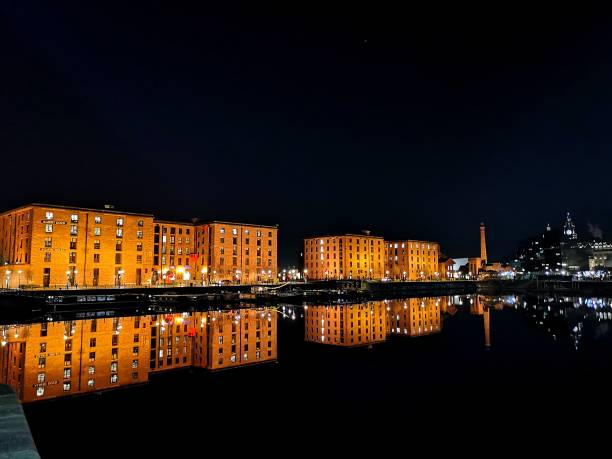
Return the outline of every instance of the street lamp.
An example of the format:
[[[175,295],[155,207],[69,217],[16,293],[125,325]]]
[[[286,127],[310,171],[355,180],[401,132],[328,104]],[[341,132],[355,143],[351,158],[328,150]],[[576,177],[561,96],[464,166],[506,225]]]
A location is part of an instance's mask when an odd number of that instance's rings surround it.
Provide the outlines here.
[[[18,289],[21,285],[21,278],[22,270],[18,270]]]
[[[201,270],[202,282],[203,287],[205,284],[205,279],[208,269],[207,271],[207,267],[203,267]]]
[[[10,287],[10,280],[11,270],[7,270],[5,271],[6,277],[6,288],[9,289]]]
[[[405,270],[402,275],[403,275],[403,281],[406,281],[406,276],[407,274]]]
[[[308,269],[304,269],[303,272],[304,281],[307,282],[307,279]]]
[[[236,275],[235,273],[237,283],[240,284],[241,282],[240,275],[241,277],[241,272],[240,270],[236,270]]]
[[[118,286],[121,287],[121,283],[123,274],[124,274],[124,270],[120,270],[117,272],[118,282]]]
[[[70,270],[67,270],[66,273],[66,289],[68,289],[70,285]]]

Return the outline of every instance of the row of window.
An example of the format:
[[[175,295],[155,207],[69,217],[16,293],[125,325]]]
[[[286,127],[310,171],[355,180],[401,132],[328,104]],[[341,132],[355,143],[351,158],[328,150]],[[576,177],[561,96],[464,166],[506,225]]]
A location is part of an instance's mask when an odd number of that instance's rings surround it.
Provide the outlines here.
[[[234,237],[238,235],[238,229],[236,228],[232,228],[231,233]],[[261,237],[262,235],[262,231],[258,229],[257,231],[256,229],[256,237]],[[225,234],[226,232],[224,227],[220,227],[222,228],[219,228],[219,233],[221,234]],[[250,230],[245,228],[244,233],[246,236],[250,235]],[[268,237],[272,238],[272,231],[268,231]]]
[[[77,254],[74,252],[69,252],[69,259],[68,264],[77,264]],[[122,264],[122,253],[115,253],[115,264]],[[52,254],[51,252],[44,252],[44,262],[51,262]],[[93,263],[100,263],[100,253],[93,253]],[[143,260],[142,255],[136,255],[136,263],[141,265]]]
[[[54,212],[50,211],[45,211],[45,220],[50,221],[54,219]],[[79,219],[79,214],[71,214],[70,219],[71,223],[78,223]],[[94,224],[102,224],[102,216],[94,216]],[[118,227],[124,225],[124,218],[116,218],[116,224]],[[140,228],[144,226],[144,220],[140,219],[142,220],[138,220],[137,224]]]
[[[78,235],[78,227],[75,225],[70,225],[70,235]],[[53,224],[45,224],[45,233],[49,234],[53,232]],[[122,238],[124,233],[122,227],[118,227],[115,234],[117,238]],[[94,227],[94,233],[93,231],[94,236],[101,236],[101,227]],[[136,235],[137,239],[143,239],[143,230],[137,230]]]

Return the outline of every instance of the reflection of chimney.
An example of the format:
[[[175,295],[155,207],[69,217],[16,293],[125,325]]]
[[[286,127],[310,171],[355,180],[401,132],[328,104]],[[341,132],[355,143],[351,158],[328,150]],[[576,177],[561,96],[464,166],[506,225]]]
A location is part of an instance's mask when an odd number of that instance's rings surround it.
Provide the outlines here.
[[[484,223],[481,223],[480,228],[480,254],[481,262],[483,263],[487,263],[486,241],[485,238],[485,228]]]
[[[483,318],[484,322],[485,341],[485,345],[488,349],[491,345],[490,334],[490,308],[486,307],[484,310]]]

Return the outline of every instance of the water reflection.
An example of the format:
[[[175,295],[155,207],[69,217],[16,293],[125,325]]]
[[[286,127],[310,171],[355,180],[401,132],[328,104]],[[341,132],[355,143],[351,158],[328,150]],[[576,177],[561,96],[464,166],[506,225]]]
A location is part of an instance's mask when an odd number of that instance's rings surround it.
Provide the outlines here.
[[[151,374],[187,367],[218,370],[277,360],[278,318],[292,322],[303,317],[304,341],[328,346],[354,347],[375,345],[391,339],[400,340],[438,335],[460,315],[471,318],[471,322],[482,317],[481,339],[483,349],[495,350],[495,331],[509,314],[520,317],[521,321],[504,322],[507,328],[511,322],[511,333],[502,334],[497,345],[514,346],[527,326],[577,350],[594,340],[609,336],[609,323],[612,319],[612,300],[597,298],[494,296],[471,295],[416,298],[367,302],[359,304],[332,304],[250,308],[141,315],[126,317],[103,317],[74,320],[50,320],[42,323],[1,325],[0,382],[9,384],[17,391],[22,401],[27,402],[139,384],[148,382]],[[466,321],[452,323],[453,327],[466,326]],[[461,346],[467,335],[452,345]]]
[[[23,402],[27,402],[148,382],[150,373],[192,366],[214,370],[277,360],[277,314],[273,308],[253,308],[249,309],[181,313],[127,317],[114,317],[2,326],[2,346],[0,350],[0,382],[12,385]]]

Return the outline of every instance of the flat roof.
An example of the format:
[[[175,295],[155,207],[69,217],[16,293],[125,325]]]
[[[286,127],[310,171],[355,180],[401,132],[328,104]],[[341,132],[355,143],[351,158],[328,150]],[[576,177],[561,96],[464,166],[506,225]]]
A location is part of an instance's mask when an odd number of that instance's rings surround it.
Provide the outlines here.
[[[385,242],[392,243],[398,243],[415,242],[422,243],[439,244],[439,242],[435,241],[430,241],[415,239],[403,239],[399,240],[388,240]]]
[[[362,234],[347,233],[343,234],[327,235],[305,237],[304,240],[307,239],[317,239],[326,238],[343,237],[347,236],[352,237],[371,238],[384,239],[384,237],[382,236],[368,235]]]
[[[153,214],[146,213],[142,213],[130,212],[114,209],[106,209],[92,208],[73,206],[69,206],[53,204],[39,203],[31,203],[26,205],[25,205],[2,212],[2,214],[13,212],[30,207],[41,207],[62,209],[69,210],[89,211],[94,212],[108,213],[128,215],[133,215],[142,216],[153,217]]]
[[[262,227],[276,229],[278,229],[278,224],[276,225],[267,225],[259,224],[243,223],[226,221],[222,221],[214,220],[213,221],[209,221],[207,222],[203,221],[203,222],[199,224],[223,224],[241,226]]]
[[[176,221],[171,220],[167,220],[157,219],[155,217],[154,222],[155,223],[169,224],[176,225],[196,226],[197,225],[192,222]]]

